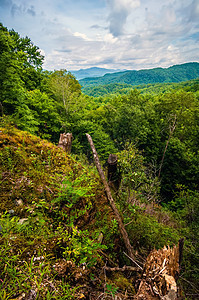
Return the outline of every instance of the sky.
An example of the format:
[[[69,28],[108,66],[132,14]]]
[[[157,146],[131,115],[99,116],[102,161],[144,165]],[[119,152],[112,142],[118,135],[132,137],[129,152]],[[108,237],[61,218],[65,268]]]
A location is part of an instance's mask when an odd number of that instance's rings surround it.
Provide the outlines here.
[[[189,62],[199,62],[199,0],[0,0],[0,22],[9,29],[13,29],[19,33],[21,37],[28,36],[34,44],[40,48],[41,52],[45,57],[43,68],[49,70],[65,69],[69,71],[94,67],[136,70],[160,67],[165,68],[177,64]]]

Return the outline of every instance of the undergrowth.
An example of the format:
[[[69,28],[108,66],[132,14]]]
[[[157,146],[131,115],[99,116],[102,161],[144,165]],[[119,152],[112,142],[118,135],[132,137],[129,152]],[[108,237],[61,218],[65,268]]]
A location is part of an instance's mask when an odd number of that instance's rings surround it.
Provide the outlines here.
[[[118,273],[117,275],[104,273],[104,266],[108,265],[112,267],[131,263],[123,253],[125,249],[119,233],[118,225],[108,204],[103,188],[94,169],[78,161],[71,155],[67,155],[63,150],[48,142],[14,127],[4,125],[0,130],[1,203],[0,212],[0,223],[1,227],[0,244],[1,255],[0,268],[0,299],[96,299],[101,295],[105,299],[113,299],[117,296],[128,295],[128,299],[132,299],[135,292],[134,285],[138,275],[134,273],[126,274]],[[177,228],[166,226],[154,215],[145,214],[145,209],[137,203],[125,202],[120,192],[117,205],[123,215],[124,222],[133,246],[144,258],[154,247],[159,248],[168,244],[172,245],[178,242],[179,236]]]

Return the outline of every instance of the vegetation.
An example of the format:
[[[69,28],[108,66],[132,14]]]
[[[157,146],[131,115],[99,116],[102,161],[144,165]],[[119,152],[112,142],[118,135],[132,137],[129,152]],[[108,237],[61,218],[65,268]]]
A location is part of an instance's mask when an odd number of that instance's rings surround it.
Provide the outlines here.
[[[158,95],[158,94],[162,93],[171,92],[172,90],[176,90],[183,89],[187,91],[197,91],[198,89],[199,79],[192,79],[194,80],[189,80],[184,82],[176,83],[175,82],[169,83],[152,83],[136,85],[121,83],[113,83],[101,85],[85,87],[82,88],[82,90],[86,95],[96,97],[102,97],[112,94],[127,94],[133,89],[137,89],[142,94]]]
[[[1,116],[0,141],[1,196],[0,221],[0,246],[2,257],[0,264],[0,299],[88,299],[97,299],[101,294],[106,299],[128,296],[132,300],[136,287],[137,273],[132,272],[114,274],[105,270],[106,265],[111,267],[129,265],[131,261],[124,255],[125,245],[121,239],[117,223],[105,197],[104,189],[92,164],[92,157],[85,133],[91,135],[106,173],[106,162],[110,152],[118,155],[118,171],[117,178],[120,183],[118,190],[112,189],[113,196],[134,249],[139,255],[141,265],[151,249],[176,244],[181,237],[185,238],[184,256],[179,283],[182,287],[187,299],[194,299],[199,293],[199,266],[198,262],[199,240],[198,232],[199,200],[199,156],[198,147],[199,113],[199,88],[198,79],[178,83],[141,85],[134,89],[121,81],[101,88],[101,95],[96,87],[96,97],[86,95],[82,93],[80,84],[68,70],[43,71],[42,66],[43,58],[40,53],[39,48],[33,45],[29,38],[22,38],[14,30],[8,31],[1,23],[0,28],[0,65],[2,71],[0,77],[0,112]],[[72,154],[67,154],[56,146],[61,132],[73,132]],[[196,63],[168,68],[171,75],[177,69],[179,74],[186,73],[182,80],[190,79],[189,67],[197,67]],[[163,69],[157,69],[155,73],[161,72],[165,74]]]

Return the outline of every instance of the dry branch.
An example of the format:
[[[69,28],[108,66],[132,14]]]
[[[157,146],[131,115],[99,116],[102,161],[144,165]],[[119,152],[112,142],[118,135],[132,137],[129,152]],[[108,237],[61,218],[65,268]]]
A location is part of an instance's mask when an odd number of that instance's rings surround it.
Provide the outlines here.
[[[122,268],[116,267],[111,267],[113,268],[109,267],[106,266],[105,269],[107,271],[112,271],[110,272],[118,271],[122,272],[127,271],[137,271],[135,272],[139,271],[139,269],[135,267],[129,266],[123,266]]]

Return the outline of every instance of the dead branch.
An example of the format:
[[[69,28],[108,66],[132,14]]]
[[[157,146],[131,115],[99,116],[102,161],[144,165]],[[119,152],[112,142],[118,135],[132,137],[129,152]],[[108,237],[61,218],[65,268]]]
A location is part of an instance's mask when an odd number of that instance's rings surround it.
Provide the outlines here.
[[[138,268],[130,266],[123,266],[122,268],[116,267],[110,268],[112,267],[105,267],[105,270],[108,271],[114,272],[115,271],[125,272],[126,271],[134,271],[138,272],[139,270]]]
[[[136,264],[139,269],[143,270],[143,268],[134,260],[130,257],[124,252],[123,253],[135,264]]]

